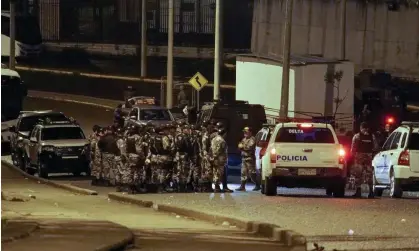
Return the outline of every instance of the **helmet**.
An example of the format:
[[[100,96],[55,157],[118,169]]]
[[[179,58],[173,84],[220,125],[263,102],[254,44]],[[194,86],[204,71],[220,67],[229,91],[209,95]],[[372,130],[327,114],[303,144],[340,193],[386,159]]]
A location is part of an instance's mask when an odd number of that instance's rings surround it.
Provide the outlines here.
[[[243,132],[252,132],[251,128],[246,126],[246,127],[243,128]]]
[[[217,130],[219,135],[222,135],[226,133],[224,132],[226,132],[224,128],[220,128]]]
[[[202,123],[203,128],[204,127],[207,127],[209,124],[210,123],[206,120],[205,119]]]
[[[224,126],[225,125],[221,122],[217,122],[216,125],[217,128],[223,128]]]
[[[100,127],[101,126],[95,125],[92,127],[92,131],[96,133],[97,132],[99,131]]]

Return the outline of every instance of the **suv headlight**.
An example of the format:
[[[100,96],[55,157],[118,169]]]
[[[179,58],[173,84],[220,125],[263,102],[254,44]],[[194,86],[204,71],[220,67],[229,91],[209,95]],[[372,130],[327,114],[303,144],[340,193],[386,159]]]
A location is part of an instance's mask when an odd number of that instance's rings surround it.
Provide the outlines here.
[[[42,151],[53,152],[55,152],[55,147],[53,146],[43,146],[42,149]]]

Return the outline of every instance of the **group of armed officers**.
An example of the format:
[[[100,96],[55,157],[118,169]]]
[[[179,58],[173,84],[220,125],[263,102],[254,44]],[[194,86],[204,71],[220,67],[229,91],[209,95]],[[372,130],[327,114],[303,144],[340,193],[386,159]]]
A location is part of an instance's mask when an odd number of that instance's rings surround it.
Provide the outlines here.
[[[209,121],[195,127],[185,123],[171,123],[157,126],[150,123],[121,126],[115,125],[105,128],[95,125],[92,134],[89,138],[90,142],[90,166],[93,186],[116,186],[117,191],[131,193],[192,192],[232,192],[227,186],[227,177],[224,173],[227,165],[227,144],[225,140],[226,129],[221,122]]]

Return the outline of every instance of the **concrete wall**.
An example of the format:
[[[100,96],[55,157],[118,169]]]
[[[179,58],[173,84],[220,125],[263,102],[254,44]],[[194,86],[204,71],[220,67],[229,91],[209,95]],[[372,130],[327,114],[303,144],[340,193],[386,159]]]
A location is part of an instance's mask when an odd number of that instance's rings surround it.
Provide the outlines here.
[[[408,9],[404,6],[397,12],[388,11],[387,5],[374,3],[364,4],[360,1],[348,0],[347,5],[347,34],[346,59],[355,63],[356,72],[366,69],[382,69],[396,76],[419,79],[419,9],[415,8]],[[292,52],[296,54],[315,54],[322,55],[327,58],[339,58],[339,1],[311,0],[294,0],[292,39]],[[252,37],[252,50],[254,54],[274,56],[282,54],[282,34],[285,9],[285,0],[255,0]]]

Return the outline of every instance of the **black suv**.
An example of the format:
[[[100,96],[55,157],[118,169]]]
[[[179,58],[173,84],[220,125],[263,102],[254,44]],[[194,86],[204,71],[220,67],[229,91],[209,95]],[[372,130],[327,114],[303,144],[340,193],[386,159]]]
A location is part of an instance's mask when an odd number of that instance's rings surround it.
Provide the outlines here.
[[[22,111],[18,117],[16,125],[8,128],[11,133],[10,144],[11,155],[12,159],[14,165],[20,167],[23,171],[25,168],[24,157],[23,152],[24,154],[24,144],[29,140],[29,136],[34,127],[38,124],[40,120],[43,120],[47,118],[53,121],[70,121],[70,119],[60,112],[49,111]]]

